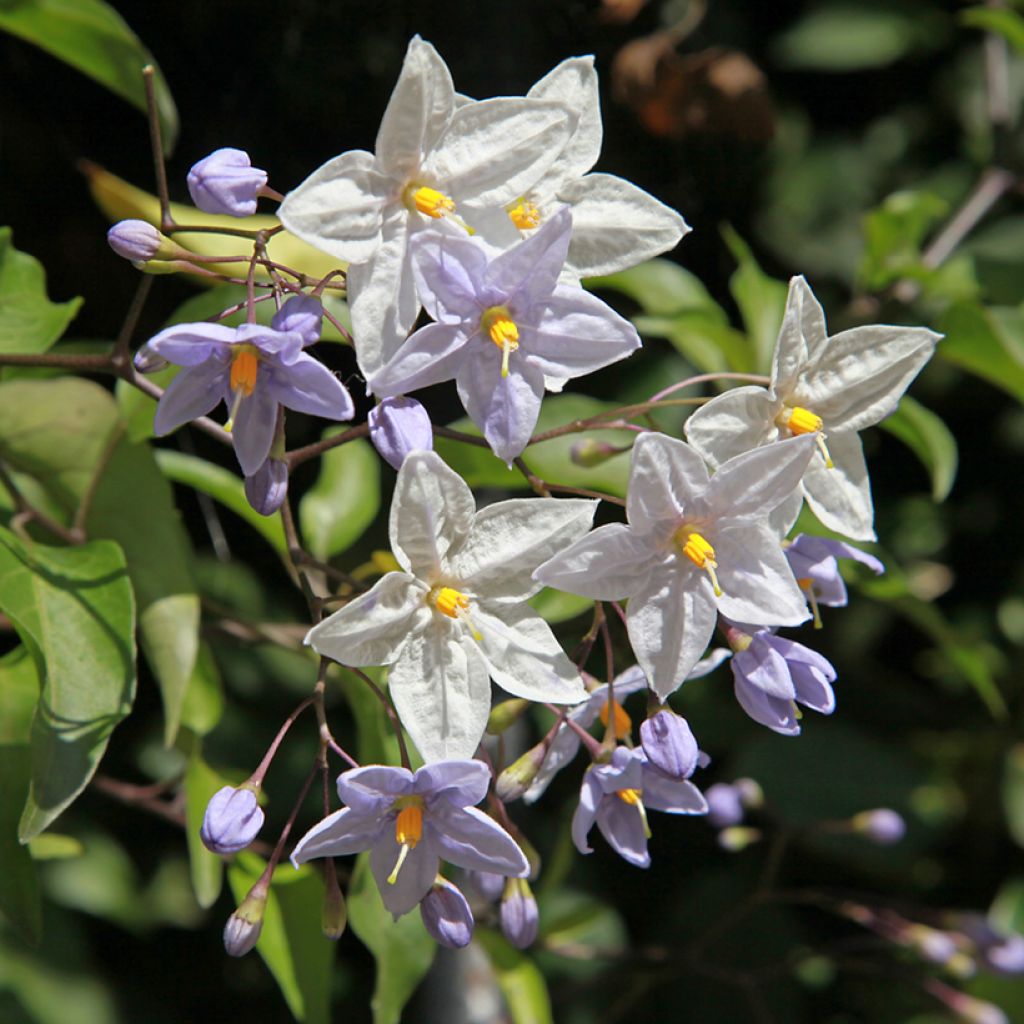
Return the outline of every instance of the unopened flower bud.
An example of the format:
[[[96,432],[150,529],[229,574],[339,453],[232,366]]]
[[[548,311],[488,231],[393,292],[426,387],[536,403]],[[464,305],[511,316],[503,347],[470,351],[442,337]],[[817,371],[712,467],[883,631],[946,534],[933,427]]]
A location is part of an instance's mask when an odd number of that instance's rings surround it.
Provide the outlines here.
[[[520,698],[512,698],[500,702],[492,708],[488,718],[486,730],[489,735],[499,735],[520,719],[530,705],[530,701]]]
[[[534,781],[547,753],[547,743],[541,742],[534,746],[499,774],[495,783],[495,792],[500,800],[507,802],[520,799]]]
[[[268,883],[262,877],[252,888],[249,893],[233,914],[229,918],[225,926],[223,937],[226,951],[230,956],[239,957],[246,955],[256,944],[262,928],[264,913],[266,908]]]
[[[159,258],[175,258],[183,254],[183,250],[151,224],[140,219],[127,219],[117,223],[108,230],[107,237],[108,244],[120,256],[135,263],[142,263]]]
[[[490,902],[495,902],[501,897],[507,877],[493,872],[473,870],[466,871],[467,879],[483,900]]]
[[[396,470],[400,468],[406,456],[414,450],[433,450],[433,432],[429,415],[421,403],[414,399],[405,397],[395,397],[384,399],[368,413],[369,436],[378,453]]]
[[[344,932],[347,924],[347,909],[345,900],[338,883],[336,868],[332,859],[328,858],[325,862],[325,893],[321,919],[322,931],[325,937],[335,941],[339,939]]]
[[[202,843],[212,852],[223,855],[235,853],[247,847],[256,837],[263,825],[264,815],[257,802],[256,792],[253,788],[225,786],[212,797],[207,806],[200,832]]]
[[[157,372],[169,366],[169,362],[144,344],[135,354],[133,358],[133,363],[137,371],[144,374]]]
[[[264,516],[269,516],[275,513],[284,502],[288,488],[288,465],[285,461],[269,456],[254,474],[245,478],[244,488],[247,501],[256,512]]]
[[[744,817],[744,809],[739,790],[735,785],[724,783],[716,783],[707,789],[704,795],[709,807],[707,818],[708,822],[716,829],[721,829],[740,824]]]
[[[650,763],[670,777],[677,779],[688,779],[697,766],[698,746],[686,720],[668,709],[662,709],[644,721],[640,728],[641,743]]]
[[[603,441],[588,438],[576,441],[570,446],[570,459],[574,464],[588,468],[598,466],[614,456],[622,453],[624,449]]]
[[[441,876],[437,876],[432,887],[420,902],[421,918],[428,933],[440,944],[448,948],[462,948],[470,942],[474,927],[474,918],[468,903],[460,890]]]
[[[718,836],[718,843],[724,849],[730,852],[739,852],[759,841],[762,837],[759,829],[741,826],[733,826],[723,829]]]
[[[249,155],[242,150],[231,148],[220,148],[193,165],[187,176],[188,190],[196,206],[206,213],[231,215],[239,217],[255,214],[259,192],[267,185],[267,173],[260,169],[252,167]]]
[[[510,878],[506,881],[499,912],[501,929],[506,939],[516,948],[524,949],[533,943],[537,935],[539,919],[538,907],[527,880],[522,878]]]
[[[879,845],[888,845],[897,843],[905,836],[906,824],[902,816],[893,810],[886,808],[879,808],[858,813],[851,820],[852,830]]]

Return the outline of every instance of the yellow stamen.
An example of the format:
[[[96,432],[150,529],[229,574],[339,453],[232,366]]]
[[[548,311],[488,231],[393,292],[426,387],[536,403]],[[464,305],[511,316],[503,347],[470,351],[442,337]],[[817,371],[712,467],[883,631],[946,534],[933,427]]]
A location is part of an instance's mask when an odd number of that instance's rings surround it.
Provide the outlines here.
[[[467,611],[469,607],[469,600],[464,594],[450,587],[442,587],[433,598],[434,605],[437,610],[452,618],[457,618],[460,611]]]
[[[407,197],[407,202],[422,214],[437,219],[455,211],[455,204],[453,200],[441,192],[429,186],[420,186],[413,189]]]
[[[823,420],[817,415],[802,407],[791,407],[783,410],[776,422],[785,427],[795,436],[811,433],[817,433],[816,443],[829,470],[835,467],[825,442],[825,436],[823,432]]]
[[[515,227],[520,230],[527,230],[537,228],[541,221],[541,214],[539,209],[533,202],[520,198],[507,212]]]
[[[609,704],[613,705],[613,714],[615,738],[621,740],[631,733],[631,718],[618,701],[606,701],[601,707],[599,715],[602,724],[607,728],[609,719]]]
[[[485,331],[492,342],[502,350],[502,363],[501,374],[503,378],[508,376],[510,352],[517,350],[519,346],[519,333],[517,325],[511,317],[510,312],[506,306],[494,306],[485,310],[481,318],[481,329]]]
[[[395,827],[396,841],[401,847],[395,866],[387,878],[388,884],[395,884],[400,870],[410,850],[414,849],[422,837],[423,816],[422,811],[422,800],[418,797],[402,798],[397,803],[402,806],[396,818]],[[405,803],[405,799],[411,802]]]
[[[706,571],[711,579],[715,596],[722,596],[722,592],[716,575],[717,563],[713,546],[699,533],[680,530],[680,534],[685,533],[685,539],[677,535],[677,542],[682,541],[681,549],[683,554],[693,562],[697,567]]]
[[[813,625],[815,629],[821,629],[823,625],[816,594],[813,587],[813,580],[808,577],[797,579],[798,585],[805,593],[813,615]]]
[[[646,838],[650,839],[652,834],[648,822],[646,814],[646,810],[642,801],[642,790],[633,788],[617,790],[616,794],[625,804],[636,807],[641,817],[644,833]]]

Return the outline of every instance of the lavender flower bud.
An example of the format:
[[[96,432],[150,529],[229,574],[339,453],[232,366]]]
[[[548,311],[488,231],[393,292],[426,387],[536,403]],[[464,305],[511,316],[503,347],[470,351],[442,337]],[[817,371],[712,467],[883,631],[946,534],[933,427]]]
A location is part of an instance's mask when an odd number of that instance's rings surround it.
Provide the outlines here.
[[[516,948],[524,949],[533,943],[537,935],[539,920],[538,907],[527,880],[522,878],[509,878],[506,882],[499,913],[502,932],[507,940]]]
[[[719,829],[740,824],[744,817],[744,808],[739,790],[737,786],[724,783],[717,783],[705,790],[705,798],[708,804],[708,811],[707,820],[714,828]]]
[[[520,799],[533,782],[546,757],[548,746],[543,740],[529,750],[501,772],[495,781],[495,792],[499,799],[505,802]]]
[[[268,883],[262,879],[252,887],[249,893],[233,914],[229,918],[225,926],[223,937],[226,953],[237,958],[246,955],[256,945],[262,928],[264,912],[266,908]]]
[[[462,948],[470,942],[474,927],[474,918],[468,903],[460,890],[441,876],[437,876],[433,886],[420,902],[421,918],[428,933],[440,944],[448,948]]]
[[[386,398],[371,410],[368,416],[369,436],[380,455],[395,469],[399,469],[406,456],[414,450],[433,450],[433,434],[431,422],[425,408],[417,400],[404,397]]]
[[[115,253],[134,263],[144,263],[160,256],[165,258],[180,255],[181,251],[174,243],[150,223],[137,219],[127,219],[119,222],[110,228],[107,234],[108,243]]]
[[[897,843],[905,836],[906,824],[902,816],[893,810],[886,808],[879,808],[862,812],[850,819],[853,830],[879,845],[889,845]]]
[[[252,167],[249,155],[242,150],[231,148],[220,148],[195,164],[188,173],[187,181],[189,192],[196,206],[205,213],[224,214],[239,217],[250,216],[256,212],[257,196],[267,183],[267,173],[260,169]]]
[[[212,797],[207,806],[200,832],[203,844],[212,852],[223,855],[237,852],[248,846],[258,834],[264,822],[264,813],[258,806],[255,789],[249,788],[237,788],[225,786]]]
[[[922,924],[911,924],[906,930],[902,939],[909,945],[915,948],[924,959],[937,964],[944,965],[958,953],[956,942],[949,933]]]
[[[495,902],[500,899],[506,882],[505,876],[493,872],[473,870],[466,871],[467,879],[483,900],[490,902]]]
[[[288,466],[286,462],[271,456],[266,459],[254,475],[245,478],[245,493],[247,501],[256,512],[264,516],[269,516],[275,513],[283,503],[287,494],[288,484]]]
[[[146,374],[158,372],[171,364],[145,344],[134,354],[133,361],[135,367],[138,372]]]
[[[667,775],[676,779],[687,779],[697,767],[698,751],[697,743],[685,719],[668,710],[661,710],[643,722],[640,728],[641,743],[650,763]]]

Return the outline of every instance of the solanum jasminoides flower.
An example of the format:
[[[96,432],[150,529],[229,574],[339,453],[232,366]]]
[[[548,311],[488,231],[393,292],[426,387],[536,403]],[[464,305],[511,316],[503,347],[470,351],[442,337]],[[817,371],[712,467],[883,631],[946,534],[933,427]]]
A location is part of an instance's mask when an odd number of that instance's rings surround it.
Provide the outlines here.
[[[475,214],[491,206],[503,206],[531,188],[561,153],[574,127],[575,115],[561,102],[543,99],[501,98],[458,105],[449,70],[434,47],[417,36],[410,42],[401,72],[378,130],[375,152],[351,151],[329,161],[286,196],[279,213],[289,231],[327,253],[350,263],[347,282],[359,366],[368,379],[394,353],[417,317],[418,306],[406,252],[409,235],[438,217],[448,217],[472,224]]]
[[[822,452],[808,464],[800,491],[822,523],[831,529],[857,540],[874,540],[873,509],[868,475],[858,432],[882,420],[896,409],[899,399],[934,351],[939,335],[927,329],[882,325],[858,326],[829,338],[822,309],[802,276],[791,279],[786,311],[776,346],[769,388],[747,386],[733,389],[709,401],[686,421],[686,438],[713,467],[745,451],[799,434],[819,438]],[[798,498],[789,510],[787,532],[799,511]]]
[[[547,585],[602,601],[628,598],[627,629],[632,647],[653,691],[663,700],[685,680],[709,644],[719,612],[739,621],[793,626],[809,618],[806,604],[766,517],[791,494],[816,448],[813,437],[795,438],[771,447],[750,451],[727,462],[711,478],[701,457],[686,443],[652,432],[641,435],[634,445],[627,497],[627,524],[612,524],[600,527],[538,568],[534,578]]]
[[[593,852],[586,837],[595,823],[611,847],[629,863],[642,867],[651,865],[646,843],[651,835],[646,813],[648,809],[677,814],[705,814],[708,807],[700,791],[689,780],[670,778],[649,763],[642,748],[616,747],[610,763],[592,764],[585,774],[580,794],[580,801],[572,820],[572,838],[578,850],[585,854]]]
[[[386,398],[372,409],[368,415],[369,438],[380,455],[395,469],[399,469],[406,456],[413,450],[433,450],[433,435],[432,426],[428,413],[421,403],[411,398],[401,396]]]
[[[815,617],[815,624],[820,625],[818,606],[844,607],[848,600],[847,588],[838,568],[838,558],[852,559],[880,574],[885,571],[883,563],[870,554],[846,543],[807,534],[800,534],[784,547],[784,551],[798,584],[807,596]]]
[[[402,722],[426,761],[472,756],[483,734],[491,705],[490,678],[513,695],[532,700],[576,704],[587,696],[578,672],[563,652],[547,623],[525,603],[541,588],[531,577],[538,564],[583,534],[591,524],[596,504],[590,500],[529,498],[498,502],[477,511],[471,489],[435,452],[414,451],[407,456],[398,474],[390,516],[390,541],[401,571],[386,573],[375,586],[315,626],[305,639],[317,652],[349,666],[389,665],[388,686]]]
[[[253,788],[224,786],[208,802],[200,832],[202,843],[212,852],[223,855],[238,852],[251,844],[258,834],[264,822],[264,813],[258,804],[256,792]]]
[[[344,385],[324,366],[302,350],[319,340],[322,308],[317,298],[297,295],[283,304],[269,326],[247,323],[235,328],[213,323],[185,323],[166,328],[148,341],[135,360],[150,364],[153,355],[183,367],[159,400],[153,427],[157,435],[167,434],[188,421],[208,413],[223,400],[229,409],[228,427],[243,474],[251,478],[265,465],[274,439],[279,406],[335,420],[350,419],[355,409]]]
[[[205,213],[224,214],[239,217],[250,216],[256,212],[258,195],[267,183],[267,173],[263,170],[252,166],[250,157],[245,151],[229,147],[216,150],[193,165],[187,177],[188,189],[195,205]]]
[[[396,918],[415,908],[435,883],[441,858],[460,867],[512,876],[525,876],[529,870],[527,859],[513,838],[488,816],[474,806],[486,797],[491,772],[481,761],[455,760],[433,763],[414,772],[398,767],[371,765],[344,772],[337,779],[337,790],[345,808],[327,816],[304,835],[290,857],[296,866],[316,857],[336,857],[370,850],[370,866],[385,906]]]
[[[427,931],[439,944],[452,949],[462,948],[471,941],[475,924],[473,915],[467,900],[458,887],[441,876],[437,876],[433,885],[420,902],[421,919]]]
[[[435,322],[418,329],[368,383],[375,394],[390,395],[403,393],[454,378],[462,403],[497,455],[509,463],[524,450],[536,423],[547,383],[582,376],[626,357],[641,345],[636,329],[601,300],[578,287],[557,284],[572,234],[572,217],[564,208],[531,236],[499,254],[475,240],[437,231],[421,232],[409,244],[418,295]]]

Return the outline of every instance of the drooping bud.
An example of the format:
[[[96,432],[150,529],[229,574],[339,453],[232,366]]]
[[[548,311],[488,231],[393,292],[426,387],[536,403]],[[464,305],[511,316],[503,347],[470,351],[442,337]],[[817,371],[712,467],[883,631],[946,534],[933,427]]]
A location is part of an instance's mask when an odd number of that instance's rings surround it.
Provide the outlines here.
[[[428,933],[440,944],[448,948],[462,948],[470,942],[474,927],[474,918],[468,903],[461,890],[438,874],[432,887],[420,902],[421,918]]]
[[[531,703],[523,698],[512,698],[500,702],[493,707],[489,715],[486,728],[487,733],[495,736],[499,735],[520,719]]]
[[[662,709],[644,721],[640,728],[641,743],[649,761],[662,772],[675,779],[688,779],[695,770],[699,753],[697,743],[686,720],[667,709]]]
[[[533,782],[545,759],[549,745],[544,740],[530,749],[500,773],[495,781],[495,793],[501,801],[508,802],[521,798]]]
[[[522,878],[510,878],[506,881],[499,912],[501,929],[506,939],[516,948],[524,949],[533,943],[537,935],[539,920],[538,907],[527,880]]]
[[[187,253],[150,223],[137,219],[127,219],[117,223],[108,230],[107,242],[116,254],[134,263],[144,263],[154,259],[172,259],[187,255]]]
[[[887,808],[878,808],[858,813],[850,821],[853,831],[879,845],[889,845],[897,843],[905,836],[906,824],[902,816],[895,811]]]
[[[466,873],[467,879],[483,900],[490,902],[494,902],[501,898],[507,877],[496,873],[469,869]]]
[[[137,371],[144,374],[154,373],[166,368],[170,363],[144,344],[135,354],[133,358],[133,363]]]
[[[414,399],[405,397],[395,397],[384,399],[368,413],[369,438],[380,455],[396,470],[400,468],[406,456],[416,450],[433,450],[433,432],[429,415],[421,403]]]
[[[325,882],[325,893],[321,919],[322,931],[325,937],[334,941],[338,940],[344,932],[347,924],[347,909],[345,899],[341,891],[338,881],[336,868],[333,859],[327,857],[324,862]]]
[[[200,832],[201,841],[212,852],[223,855],[236,853],[245,848],[256,838],[264,823],[264,813],[257,804],[256,788],[224,786],[212,797],[207,806]]]
[[[257,197],[267,183],[267,172],[252,166],[249,155],[242,150],[231,148],[220,148],[193,165],[187,176],[188,189],[194,203],[202,211],[213,214],[225,214],[238,217],[250,216],[256,212]]]
[[[278,511],[286,498],[288,487],[288,463],[282,460],[269,456],[254,474],[245,478],[245,496],[251,507],[260,515],[269,516]]]
[[[721,829],[740,824],[744,817],[744,808],[739,791],[735,785],[724,783],[717,783],[705,790],[705,797],[709,808],[707,818],[708,822],[716,829]]]
[[[600,465],[627,449],[606,442],[588,438],[574,442],[570,448],[570,460],[575,464],[583,467],[590,468]]]
[[[264,875],[252,888],[234,913],[229,917],[224,930],[223,938],[226,951],[230,956],[239,957],[246,955],[256,945],[261,931],[266,907],[269,876]]]

